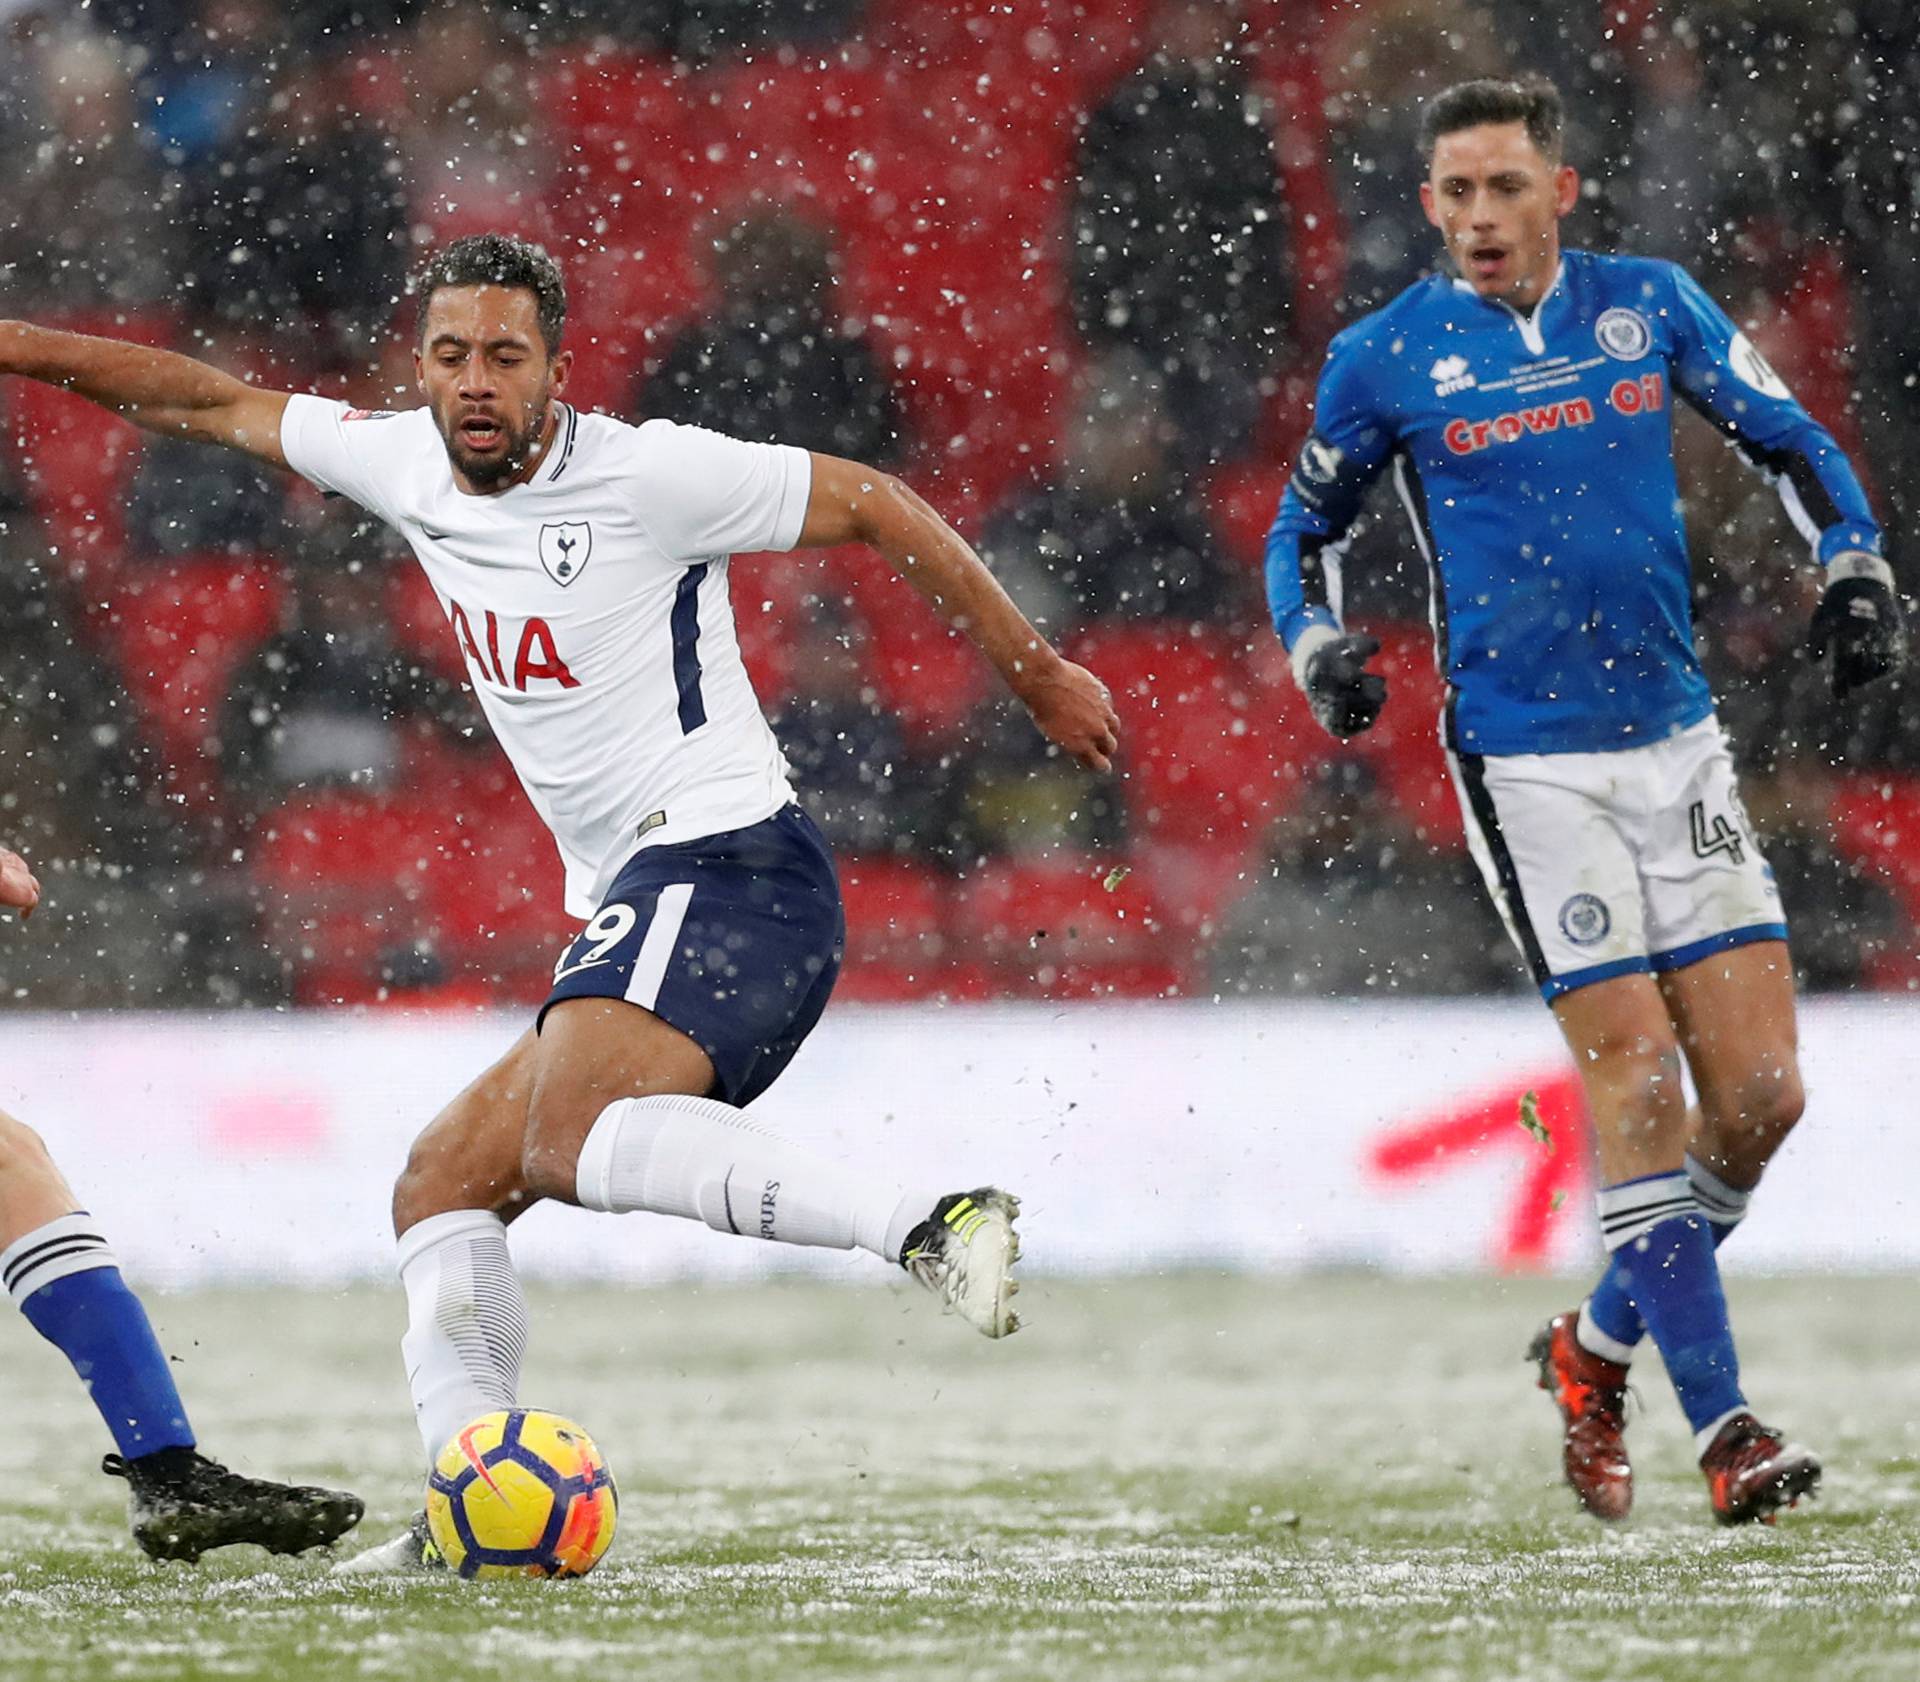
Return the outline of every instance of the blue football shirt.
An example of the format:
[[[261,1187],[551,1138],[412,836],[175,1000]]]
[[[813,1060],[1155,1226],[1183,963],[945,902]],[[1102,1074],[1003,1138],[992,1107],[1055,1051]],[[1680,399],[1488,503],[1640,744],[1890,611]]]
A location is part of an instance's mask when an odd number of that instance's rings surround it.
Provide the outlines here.
[[[1268,537],[1266,571],[1273,623],[1289,649],[1310,624],[1339,624],[1339,562],[1369,484],[1390,468],[1431,572],[1439,664],[1448,684],[1447,745],[1465,754],[1584,752],[1641,746],[1709,716],[1713,703],[1693,645],[1690,571],[1673,456],[1672,403],[1678,396],[1704,415],[1772,483],[1821,564],[1848,550],[1879,554],[1882,540],[1858,478],[1830,434],[1809,416],[1747,338],[1688,274],[1666,261],[1566,251],[1553,284],[1530,313],[1478,297],[1463,281],[1436,274],[1334,339],[1318,388],[1315,419]]]

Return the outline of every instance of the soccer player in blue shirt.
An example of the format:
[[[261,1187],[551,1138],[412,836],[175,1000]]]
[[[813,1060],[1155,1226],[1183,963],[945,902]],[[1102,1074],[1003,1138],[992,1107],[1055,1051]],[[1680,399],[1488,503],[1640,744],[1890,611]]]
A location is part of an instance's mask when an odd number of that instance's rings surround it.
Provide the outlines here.
[[[1772,482],[1826,577],[1811,636],[1839,697],[1900,667],[1905,631],[1877,526],[1850,464],[1736,326],[1683,270],[1668,262],[1561,249],[1558,223],[1578,202],[1579,178],[1563,159],[1561,101],[1550,83],[1466,82],[1437,96],[1424,114],[1422,207],[1443,238],[1448,264],[1334,339],[1318,389],[1315,419],[1269,537],[1266,571],[1273,619],[1318,722],[1342,739],[1369,728],[1386,697],[1373,639],[1342,629],[1339,562],[1369,483],[1390,469],[1432,575],[1432,614],[1447,697],[1441,726],[1475,861],[1580,1067],[1597,1140],[1607,1269],[1580,1311],[1552,1319],[1529,1351],[1565,1422],[1564,1471],[1584,1506],[1602,1519],[1624,1518],[1633,1493],[1622,1423],[1628,1364],[1644,1333],[1658,1345],[1692,1430],[1717,1518],[1763,1521],[1818,1485],[1818,1458],[1757,1421],[1744,1398],[1715,1255],[1803,1108],[1785,919],[1744,810],[1691,635],[1690,576],[1673,455],[1671,406],[1684,399]],[[1690,1109],[1682,1089],[1683,1059],[1699,1096]]]
[[[363,1504],[352,1494],[246,1478],[201,1455],[166,1360],[140,1301],[125,1284],[99,1223],[81,1208],[36,1133],[0,1112],[0,1282],[34,1328],[69,1358],[121,1452],[106,1457],[102,1470],[129,1481],[132,1536],[150,1557],[193,1561],[209,1549],[249,1541],[277,1553],[295,1553],[330,1543],[359,1521]],[[0,846],[0,908],[29,917],[41,898],[39,883],[20,855]]]

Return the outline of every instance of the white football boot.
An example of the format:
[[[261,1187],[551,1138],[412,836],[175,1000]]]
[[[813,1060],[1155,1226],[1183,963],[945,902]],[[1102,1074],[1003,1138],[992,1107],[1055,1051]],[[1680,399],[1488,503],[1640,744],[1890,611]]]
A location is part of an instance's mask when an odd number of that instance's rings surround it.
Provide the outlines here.
[[[1016,1331],[1021,1323],[1009,1304],[1019,1288],[1010,1273],[1020,1254],[1020,1239],[1013,1226],[1020,1204],[1014,1196],[989,1186],[940,1198],[928,1218],[911,1231],[902,1250],[901,1266],[983,1335],[999,1339]]]
[[[393,1576],[446,1571],[447,1566],[431,1539],[424,1509],[414,1517],[405,1531],[390,1540],[367,1549],[333,1566],[331,1574],[345,1576]]]

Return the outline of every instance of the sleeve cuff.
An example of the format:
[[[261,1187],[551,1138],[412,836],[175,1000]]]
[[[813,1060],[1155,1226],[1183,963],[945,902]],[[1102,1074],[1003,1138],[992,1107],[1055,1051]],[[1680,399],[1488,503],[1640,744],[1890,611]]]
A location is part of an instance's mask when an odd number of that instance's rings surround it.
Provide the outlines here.
[[[1328,608],[1317,606],[1301,606],[1279,625],[1278,632],[1284,645],[1291,655],[1296,645],[1309,630],[1317,626],[1338,632],[1340,628],[1338,620]]]
[[[783,482],[771,549],[777,551],[789,551],[797,547],[804,528],[811,492],[811,456],[808,451],[794,446],[774,446],[783,458]]]
[[[1889,590],[1894,589],[1894,579],[1890,565],[1877,554],[1856,550],[1848,550],[1832,557],[1826,567],[1826,578],[1829,585],[1855,579],[1864,579],[1877,582]]]
[[[1296,685],[1304,693],[1307,689],[1307,671],[1315,656],[1329,644],[1337,641],[1342,633],[1336,624],[1315,621],[1300,632],[1289,651],[1290,665]]]
[[[1871,525],[1849,523],[1832,526],[1821,533],[1817,546],[1817,557],[1821,564],[1829,567],[1843,555],[1856,554],[1878,558],[1882,550],[1881,533]]]

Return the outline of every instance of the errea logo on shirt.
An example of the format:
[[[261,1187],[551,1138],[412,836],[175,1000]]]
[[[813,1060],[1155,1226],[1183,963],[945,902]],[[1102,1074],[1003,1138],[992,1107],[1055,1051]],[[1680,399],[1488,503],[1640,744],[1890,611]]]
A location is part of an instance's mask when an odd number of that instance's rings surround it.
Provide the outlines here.
[[[1465,358],[1456,354],[1442,358],[1434,363],[1428,373],[1435,383],[1436,396],[1445,397],[1476,386],[1476,380]]]

